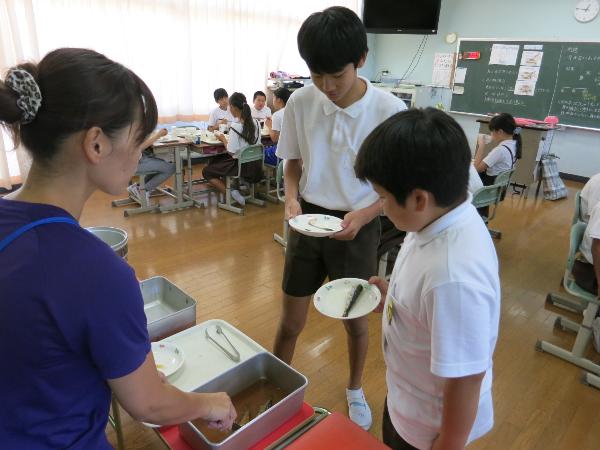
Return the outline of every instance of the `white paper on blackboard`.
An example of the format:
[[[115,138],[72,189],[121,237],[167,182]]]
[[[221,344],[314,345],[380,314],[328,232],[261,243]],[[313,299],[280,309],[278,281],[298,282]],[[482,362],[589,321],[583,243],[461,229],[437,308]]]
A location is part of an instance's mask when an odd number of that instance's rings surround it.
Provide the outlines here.
[[[527,80],[528,81],[516,81],[514,92],[514,96],[515,95],[535,96],[535,90],[536,82]]]
[[[533,81],[537,82],[539,75],[540,67],[526,66],[520,66],[518,75],[517,80],[522,81]]]
[[[489,65],[508,65],[512,66],[516,65],[518,53],[521,45],[494,44],[493,43],[490,58]]]
[[[523,51],[521,59],[521,65],[528,66],[541,66],[542,56],[543,58],[543,52],[539,51]]]
[[[453,94],[460,95],[464,94],[464,86],[455,85],[453,89]]]

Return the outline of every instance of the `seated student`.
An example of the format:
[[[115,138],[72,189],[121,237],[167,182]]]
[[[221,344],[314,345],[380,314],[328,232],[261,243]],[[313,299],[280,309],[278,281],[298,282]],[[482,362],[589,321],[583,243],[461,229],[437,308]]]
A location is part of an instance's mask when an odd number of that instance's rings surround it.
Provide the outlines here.
[[[253,118],[258,119],[262,123],[268,118],[272,116],[271,110],[266,104],[266,94],[262,91],[256,91],[253,96],[253,105],[251,109],[251,113]]]
[[[228,107],[229,105],[229,100],[227,91],[223,88],[219,88],[214,91],[214,98],[218,106],[211,111],[208,120],[208,130],[213,131],[219,129],[219,125],[224,124],[229,124],[235,120]]]
[[[600,202],[593,207],[589,216],[589,220],[580,246],[580,250],[585,260],[576,259],[572,270],[575,281],[582,288],[593,294],[598,294],[598,281],[600,278]]]
[[[273,105],[276,111],[272,116],[266,119],[266,124],[270,131],[270,139],[276,144],[278,141],[283,122],[284,111],[287,101],[291,95],[291,91],[285,88],[280,88],[274,91]]]
[[[513,168],[517,160],[521,158],[521,145],[520,128],[517,128],[514,118],[509,113],[501,113],[491,118],[489,125],[490,135],[479,135],[477,145],[474,164],[485,186],[493,184],[496,176],[500,173]],[[483,157],[484,147],[491,142],[497,145],[491,150],[487,156]]]
[[[582,190],[580,196],[581,205],[580,214],[582,221],[588,223],[590,218],[591,212],[595,206],[600,202],[600,173],[593,176],[587,181]]]
[[[145,205],[150,205],[150,193],[175,173],[175,164],[156,157],[154,155],[152,148],[150,147],[143,151],[142,155],[137,168],[136,172],[143,173],[155,172],[146,176],[145,185],[145,197],[143,200],[140,190],[139,183],[133,183],[127,188],[128,192],[133,199],[143,204],[145,199]],[[167,132],[166,128],[159,131],[157,137],[165,136]]]
[[[223,133],[217,134],[217,138],[226,145],[227,152],[213,158],[203,170],[203,175],[213,187],[223,194],[227,191],[223,179],[224,177],[238,175],[238,165],[239,151],[246,147],[260,142],[260,126],[257,120],[252,118],[250,108],[246,101],[244,94],[235,92],[229,99],[231,113],[237,121],[232,123],[229,132],[229,141]],[[245,168],[244,177],[254,182],[261,178],[262,168],[262,161],[257,162],[261,164],[248,164],[252,167]],[[231,193],[232,198],[241,205],[245,205],[245,197],[235,188]]]
[[[356,159],[355,172],[360,179],[369,181],[380,197],[384,212],[397,228],[409,231],[397,257],[389,284],[381,278],[373,277],[368,281],[379,288],[382,294],[382,336],[386,373],[387,393],[382,428],[383,442],[393,449],[463,449],[468,443],[490,431],[493,426],[492,377],[492,357],[497,339],[500,309],[500,285],[497,255],[489,233],[471,202],[471,196],[467,191],[468,175],[471,153],[465,134],[459,124],[448,115],[434,108],[415,109],[395,114],[376,128],[363,143]]]

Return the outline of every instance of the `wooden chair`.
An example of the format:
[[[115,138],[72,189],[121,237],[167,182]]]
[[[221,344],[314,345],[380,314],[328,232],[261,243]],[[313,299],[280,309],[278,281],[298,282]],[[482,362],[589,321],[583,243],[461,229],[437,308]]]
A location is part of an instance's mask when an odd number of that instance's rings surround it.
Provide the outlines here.
[[[263,148],[262,144],[256,144],[245,147],[241,150],[238,160],[238,173],[234,176],[228,176],[225,181],[226,187],[226,191],[224,201],[219,201],[218,207],[242,215],[244,214],[244,208],[233,206],[234,201],[231,196],[232,186],[235,181],[239,182],[241,178],[241,174],[243,165],[257,161],[263,161]],[[255,183],[251,183],[249,195],[244,196],[247,203],[251,203],[260,206],[265,206],[265,202],[257,198],[256,195]]]
[[[472,204],[477,208],[489,207],[492,213],[487,216],[481,216],[487,226],[495,216],[499,204],[503,199],[503,197],[509,185],[514,169],[511,169],[503,172],[497,175],[494,184],[489,186],[485,186],[476,191],[473,196]],[[490,229],[488,228],[491,236],[497,239],[501,239],[502,233],[499,231]]]
[[[593,374],[589,377],[584,376],[587,383],[593,384],[597,381],[600,369],[599,365],[584,357],[586,349],[592,338],[592,323],[598,311],[600,304],[596,296],[577,285],[572,274],[572,269],[587,225],[581,221],[572,225],[570,235],[570,245],[564,281],[565,289],[571,294],[577,297],[585,307],[581,324],[569,320],[560,316],[555,321],[555,327],[575,332],[577,332],[575,342],[571,350],[564,349],[546,341],[538,340],[535,345],[536,350],[549,353],[574,364]]]
[[[284,161],[280,161],[277,167],[276,176],[276,193],[277,197],[280,202],[285,202],[285,198],[284,194],[283,183]],[[289,231],[289,226],[288,222],[284,216],[283,225],[283,231],[281,235],[274,233],[273,237],[274,241],[280,244],[285,249],[287,247],[287,243]]]

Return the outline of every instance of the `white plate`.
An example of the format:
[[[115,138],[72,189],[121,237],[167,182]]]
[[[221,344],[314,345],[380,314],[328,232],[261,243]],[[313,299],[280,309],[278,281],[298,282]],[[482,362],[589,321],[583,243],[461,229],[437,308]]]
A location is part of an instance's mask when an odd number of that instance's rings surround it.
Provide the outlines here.
[[[182,367],[184,360],[184,355],[182,350],[175,344],[168,342],[152,342],[151,346],[157,369],[163,373],[167,377],[175,373]]]
[[[341,224],[343,220],[334,216],[319,214],[304,214],[295,217],[289,220],[289,225],[295,230],[304,235],[315,237],[323,237],[330,236],[342,230]]]
[[[320,287],[315,294],[313,301],[316,308],[319,312],[327,316],[338,319],[351,319],[361,317],[373,311],[379,304],[381,300],[381,294],[378,288],[373,285],[369,285],[367,281],[355,278],[342,278],[330,282]],[[354,290],[359,284],[363,285],[363,290],[346,318],[343,314]]]

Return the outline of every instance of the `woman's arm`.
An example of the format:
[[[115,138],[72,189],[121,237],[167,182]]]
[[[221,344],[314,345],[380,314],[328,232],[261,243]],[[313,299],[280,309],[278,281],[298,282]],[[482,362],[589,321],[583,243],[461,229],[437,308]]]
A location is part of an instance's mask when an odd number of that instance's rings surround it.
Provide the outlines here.
[[[273,141],[271,142],[277,143],[279,139],[280,132],[270,129],[270,139]]]
[[[128,375],[107,381],[119,402],[131,416],[138,420],[159,425],[165,425],[176,424],[198,418],[206,420],[210,426],[224,430],[230,428],[236,417],[236,412],[230,399],[226,393],[186,393],[168,384],[162,382],[156,367],[152,353],[150,351],[140,367]]]

